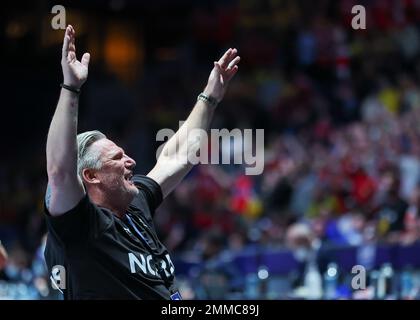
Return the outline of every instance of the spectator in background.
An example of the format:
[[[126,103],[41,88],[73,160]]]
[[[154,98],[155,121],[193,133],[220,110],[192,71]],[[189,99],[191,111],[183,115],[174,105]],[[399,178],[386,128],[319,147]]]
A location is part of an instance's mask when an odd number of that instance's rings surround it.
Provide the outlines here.
[[[391,167],[384,172],[383,177],[382,200],[381,200],[377,211],[377,215],[379,226],[379,233],[381,237],[389,236],[391,241],[395,241],[398,239],[399,233],[404,230],[404,218],[408,205],[406,201],[399,196],[400,184],[399,172],[395,167]]]
[[[298,271],[293,282],[294,293],[295,297],[303,296],[303,298],[318,299],[322,297],[322,278],[321,274],[326,271],[326,265],[330,259],[322,254],[322,242],[315,234],[308,225],[301,223],[296,223],[289,227],[286,234],[286,246],[291,249],[296,260],[298,261],[299,265]]]
[[[412,192],[411,196],[409,200],[409,205],[405,213],[404,218],[404,229],[401,234],[398,240],[400,244],[406,245],[410,245],[419,240],[420,238],[420,226],[419,211],[418,213],[420,202],[420,189],[417,185]]]

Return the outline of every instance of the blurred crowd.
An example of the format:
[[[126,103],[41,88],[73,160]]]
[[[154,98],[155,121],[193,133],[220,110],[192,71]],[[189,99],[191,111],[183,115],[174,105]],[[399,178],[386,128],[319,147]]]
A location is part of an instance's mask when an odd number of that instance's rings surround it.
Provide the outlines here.
[[[265,248],[294,250],[298,259],[303,249],[316,243],[321,246],[360,246],[370,243],[411,245],[420,239],[420,206],[420,3],[414,0],[338,1],[244,1],[196,2],[188,19],[187,35],[173,47],[173,60],[151,61],[129,86],[94,64],[81,99],[80,130],[99,129],[122,145],[136,161],[140,173],[146,174],[153,164],[156,148],[155,133],[162,128],[177,128],[179,120],[185,119],[196,96],[203,87],[212,62],[226,47],[237,47],[242,59],[239,72],[232,82],[225,98],[216,111],[212,128],[262,128],[265,134],[265,170],[260,176],[246,175],[242,165],[198,165],[162,204],[155,218],[161,237],[175,257],[207,262],[227,252],[234,253],[256,244]],[[8,263],[0,274],[0,280],[31,282],[44,297],[48,296],[42,268],[42,239],[46,231],[42,211],[46,181],[44,151],[45,141],[33,141],[36,146],[30,155],[22,151],[14,157],[8,156],[2,160],[0,168],[0,237],[8,252]],[[351,29],[351,7],[357,4],[366,5],[367,30]],[[310,228],[311,241],[303,241],[300,228]]]

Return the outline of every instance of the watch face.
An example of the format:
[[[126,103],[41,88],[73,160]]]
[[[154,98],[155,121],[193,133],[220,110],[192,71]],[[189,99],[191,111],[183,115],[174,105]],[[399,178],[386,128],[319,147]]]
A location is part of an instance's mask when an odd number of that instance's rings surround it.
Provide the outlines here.
[[[201,93],[200,95],[199,93],[198,100],[201,100],[208,103],[213,106],[217,105],[217,103],[218,103],[216,99],[210,96],[208,96],[203,93]]]

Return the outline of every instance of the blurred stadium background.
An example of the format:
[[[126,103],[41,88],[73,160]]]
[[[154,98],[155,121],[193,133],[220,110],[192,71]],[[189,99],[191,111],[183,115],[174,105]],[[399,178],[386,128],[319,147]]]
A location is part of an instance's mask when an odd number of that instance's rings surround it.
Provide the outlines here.
[[[43,260],[43,241],[46,231],[42,210],[46,185],[45,148],[47,129],[56,105],[61,80],[60,55],[63,31],[51,29],[51,8],[58,3],[67,9],[67,22],[75,26],[78,55],[88,50],[92,56],[88,80],[82,89],[79,118],[79,131],[99,129],[125,148],[136,161],[138,173],[146,174],[155,162],[156,132],[163,128],[177,129],[179,120],[185,119],[205,83],[213,61],[229,47],[237,47],[242,58],[240,68],[214,118],[212,128],[261,128],[265,130],[265,171],[259,176],[246,176],[241,165],[202,165],[195,168],[159,209],[156,222],[160,235],[172,253],[184,299],[420,299],[420,187],[420,2],[416,0],[315,0],[138,1],[130,0],[3,2],[0,17],[2,112],[0,131],[2,150],[0,161],[0,239],[10,258],[0,273],[0,299],[59,299],[58,293],[51,289]],[[366,6],[367,30],[353,30],[351,8],[358,4]],[[361,264],[366,270],[366,290],[354,290],[352,267]]]

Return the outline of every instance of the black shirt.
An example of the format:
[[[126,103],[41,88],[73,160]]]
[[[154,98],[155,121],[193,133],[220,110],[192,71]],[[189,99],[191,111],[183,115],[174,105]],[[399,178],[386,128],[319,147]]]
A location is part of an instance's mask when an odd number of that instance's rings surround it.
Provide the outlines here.
[[[45,256],[49,272],[53,272],[52,278],[57,279],[57,269],[53,270],[54,266],[63,266],[59,280],[65,299],[169,299],[177,290],[174,277],[174,268],[166,248],[158,239],[152,219],[155,210],[162,201],[162,194],[160,186],[153,180],[145,176],[135,175],[132,180],[139,190],[139,194],[135,197],[130,205],[125,217],[121,219],[105,208],[100,207],[92,203],[87,194],[73,209],[62,215],[55,217],[51,216],[45,208],[48,232]]]

